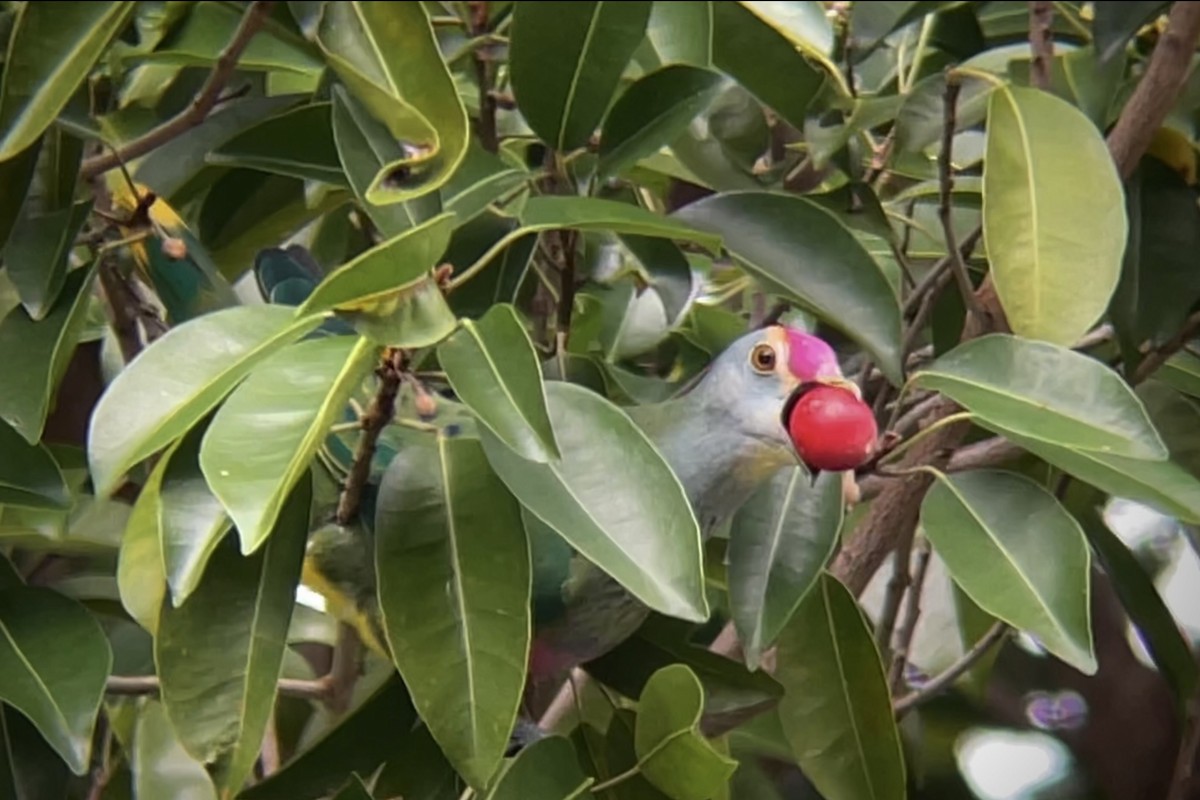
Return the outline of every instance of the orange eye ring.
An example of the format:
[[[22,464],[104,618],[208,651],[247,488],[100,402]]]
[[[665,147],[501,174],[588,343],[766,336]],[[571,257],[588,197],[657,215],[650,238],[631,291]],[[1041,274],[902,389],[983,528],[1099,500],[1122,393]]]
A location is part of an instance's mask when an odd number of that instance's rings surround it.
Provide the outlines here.
[[[768,344],[758,344],[752,350],[750,354],[750,363],[753,369],[762,374],[769,374],[774,372],[776,365],[776,354],[774,348]]]

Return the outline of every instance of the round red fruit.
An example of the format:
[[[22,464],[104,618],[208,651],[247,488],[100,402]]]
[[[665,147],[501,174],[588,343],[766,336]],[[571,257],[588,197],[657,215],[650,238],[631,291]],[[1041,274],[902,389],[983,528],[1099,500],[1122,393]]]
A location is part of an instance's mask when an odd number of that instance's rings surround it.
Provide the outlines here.
[[[831,386],[818,386],[804,392],[792,408],[788,422],[789,435],[800,458],[809,469],[825,471],[841,471],[855,468],[866,461],[872,454],[877,438],[877,426],[872,410],[849,390]]]

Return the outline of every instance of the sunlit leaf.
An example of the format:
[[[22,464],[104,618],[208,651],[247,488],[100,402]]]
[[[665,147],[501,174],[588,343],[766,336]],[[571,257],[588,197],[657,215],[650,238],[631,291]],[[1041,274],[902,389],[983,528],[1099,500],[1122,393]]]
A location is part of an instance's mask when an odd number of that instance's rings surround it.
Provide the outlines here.
[[[150,697],[144,701],[138,711],[134,735],[134,749],[130,759],[136,797],[170,797],[182,800],[217,800],[216,790],[204,767],[184,750],[171,727],[161,702]]]

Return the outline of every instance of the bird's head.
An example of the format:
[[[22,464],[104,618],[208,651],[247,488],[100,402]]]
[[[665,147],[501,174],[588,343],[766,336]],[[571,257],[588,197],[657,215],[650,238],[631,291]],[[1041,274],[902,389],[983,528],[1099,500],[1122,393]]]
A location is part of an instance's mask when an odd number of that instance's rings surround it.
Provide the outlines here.
[[[811,472],[852,469],[868,459],[876,442],[877,428],[871,409],[862,402],[859,387],[843,375],[834,350],[824,339],[780,324],[753,331],[737,340],[714,361],[708,381],[718,395],[717,402],[725,408],[737,410],[730,421],[744,434],[774,449],[793,453]]]

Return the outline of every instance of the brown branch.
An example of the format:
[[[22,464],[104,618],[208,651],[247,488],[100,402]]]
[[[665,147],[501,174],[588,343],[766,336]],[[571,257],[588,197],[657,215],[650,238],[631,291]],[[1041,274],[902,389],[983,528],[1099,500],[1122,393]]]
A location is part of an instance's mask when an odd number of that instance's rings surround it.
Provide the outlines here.
[[[158,695],[160,688],[160,682],[157,676],[114,676],[107,678],[105,693],[110,695],[125,696]],[[280,678],[277,687],[280,695],[304,699],[322,701],[328,699],[330,690],[329,680],[325,678],[307,680]]]
[[[394,415],[395,404],[406,363],[406,357],[400,349],[390,349],[385,352],[377,372],[380,383],[376,393],[361,420],[362,431],[357,444],[352,465],[339,499],[336,515],[339,524],[346,525],[352,522],[358,515],[362,492],[369,478],[372,460],[376,451],[379,436]]]
[[[905,300],[902,312],[906,316],[917,311],[925,295],[934,290],[935,285],[942,280],[946,272],[951,269],[954,263],[954,255],[949,253],[937,261],[926,273]],[[959,254],[964,259],[970,255],[982,237],[982,227],[977,225],[962,241],[959,246]]]
[[[143,349],[143,342],[138,323],[140,301],[120,271],[115,259],[110,255],[103,255],[98,269],[101,288],[109,311],[110,321],[124,361],[129,364]]]
[[[905,611],[904,621],[897,631],[897,645],[894,650],[889,672],[889,685],[892,692],[896,692],[901,684],[921,610],[920,604],[922,592],[932,553],[928,540],[922,539],[917,546],[917,560],[913,570]]]
[[[1135,170],[1155,134],[1176,102],[1188,77],[1197,40],[1200,35],[1200,3],[1176,2],[1171,6],[1166,27],[1151,56],[1144,74],[1107,138],[1109,148],[1122,180],[1128,178]]]
[[[913,537],[910,532],[910,536],[902,536],[896,545],[893,560],[893,573],[887,585],[878,623],[875,632],[876,644],[881,654],[889,653],[892,637],[905,593],[910,584],[911,555],[912,551]]]
[[[1200,311],[1190,315],[1176,336],[1160,347],[1148,354],[1138,365],[1130,381],[1134,385],[1144,381],[1160,368],[1169,358],[1186,346],[1193,337],[1200,333]]]
[[[952,685],[973,666],[996,644],[1004,639],[1009,631],[1007,624],[997,621],[975,645],[944,671],[932,679],[919,690],[897,699],[893,704],[894,713],[898,719],[914,708],[928,701]]]
[[[950,268],[958,285],[966,309],[973,313],[978,313],[978,305],[963,256],[953,227],[953,208],[951,199],[954,182],[952,160],[953,139],[956,126],[956,106],[962,84],[947,72],[943,101],[943,125],[941,147],[938,159],[940,196],[938,212],[950,262]]]
[[[497,101],[492,92],[494,72],[490,44],[483,44],[472,49],[471,53],[480,96],[479,125],[479,140],[482,147],[489,152],[494,153],[498,152],[499,142],[496,117],[497,113]],[[472,37],[482,37],[488,33],[489,5],[488,0],[472,0],[468,4],[470,11],[470,27]]]
[[[1030,80],[1033,87],[1044,91],[1049,90],[1051,83],[1051,72],[1054,55],[1054,50],[1052,29],[1054,18],[1054,5],[1048,0],[1030,0],[1029,5],[1029,40],[1033,56],[1031,64]]]
[[[147,154],[203,122],[221,98],[221,93],[234,73],[239,59],[250,42],[266,21],[275,3],[268,0],[255,0],[241,20],[229,43],[219,56],[202,88],[186,109],[167,121],[112,152],[107,152],[85,160],[81,167],[81,178],[87,181],[123,163]]]

